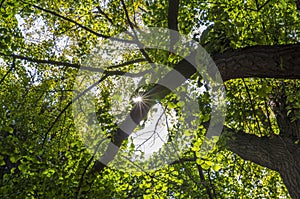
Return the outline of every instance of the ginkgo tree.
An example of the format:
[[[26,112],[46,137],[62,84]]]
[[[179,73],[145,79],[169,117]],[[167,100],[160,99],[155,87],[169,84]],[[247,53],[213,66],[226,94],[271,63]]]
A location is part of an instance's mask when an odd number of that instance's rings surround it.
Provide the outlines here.
[[[0,66],[0,117],[0,198],[192,198],[299,198],[300,176],[300,103],[299,99],[300,57],[299,32],[300,26],[299,1],[289,0],[206,1],[202,0],[146,0],[69,1],[1,0],[0,5]],[[119,126],[119,109],[125,108],[135,122],[136,129],[142,129],[151,119],[151,106],[158,104],[165,108],[164,114],[174,119],[167,132],[171,140],[184,124],[183,104],[175,93],[154,82],[141,88],[137,95],[126,86],[130,78],[145,74],[153,65],[164,65],[170,71],[176,70],[184,76],[197,94],[198,121],[196,129],[186,129],[182,133],[194,135],[189,148],[176,160],[155,170],[140,172],[129,172],[131,164],[124,165],[129,171],[119,170],[103,163],[96,154],[101,136],[125,151],[132,153],[136,147],[129,136]],[[137,35],[143,35],[148,27],[166,28],[178,32],[169,36],[170,49],[181,49],[179,35],[187,35],[204,48],[210,55],[217,67],[224,83],[226,94],[226,117],[222,133],[214,147],[203,156],[200,149],[208,127],[212,110],[210,94],[202,77],[187,59],[195,56],[192,51],[182,56],[161,49],[144,48]],[[88,90],[77,90],[75,86],[77,78],[92,79],[88,72],[98,70],[100,75],[94,87],[99,89],[95,103],[95,115],[90,117],[90,124],[98,125],[102,135],[89,133],[90,146],[98,146],[91,149],[84,142],[80,131],[73,121],[81,117],[72,109]],[[103,52],[103,57],[96,58],[106,65],[100,71],[95,64],[86,65],[93,54],[106,44],[107,39],[116,43],[137,46],[136,51],[123,51]],[[129,96],[137,97],[133,104],[125,102],[123,91]],[[150,103],[141,103],[146,93]],[[121,102],[116,108],[115,100]],[[121,38],[117,36],[127,30]]]

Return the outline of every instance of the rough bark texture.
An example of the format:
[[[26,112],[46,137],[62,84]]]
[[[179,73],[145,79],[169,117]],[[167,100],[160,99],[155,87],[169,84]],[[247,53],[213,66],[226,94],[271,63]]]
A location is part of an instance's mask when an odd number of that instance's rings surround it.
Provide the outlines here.
[[[231,79],[242,78],[254,77],[263,78],[273,78],[296,79],[300,79],[300,44],[295,44],[293,45],[263,46],[258,46],[248,47],[241,49],[230,51],[225,52],[224,54],[212,55],[212,57],[222,77],[223,81],[226,81]],[[188,62],[184,59],[173,68],[179,72],[187,78],[194,74],[196,70],[191,63]],[[195,53],[190,53],[192,54],[187,57],[191,57],[195,56]]]
[[[300,144],[295,143],[296,140],[291,137],[283,136],[263,137],[259,137],[241,132],[235,133],[233,129],[225,128],[223,135],[230,134],[227,140],[227,145],[228,149],[237,154],[245,160],[249,160],[260,165],[271,169],[279,172],[292,198],[300,198]]]
[[[224,81],[237,78],[255,77],[266,78],[278,78],[295,79],[300,78],[300,44],[293,45],[271,46],[256,46],[227,52],[221,55],[215,55],[213,58],[217,66]],[[237,133],[235,139],[230,139],[228,142],[229,149],[239,155],[243,158],[277,171],[280,173],[288,190],[293,198],[300,198],[300,152],[299,145],[294,144],[292,138],[276,136],[272,139],[265,137],[260,138],[253,135]],[[133,128],[147,115],[149,108],[152,104],[148,104],[151,105],[140,112],[135,106],[131,112],[130,115],[134,123],[129,120],[127,125],[126,119],[122,125]],[[173,68],[187,78],[197,72],[192,63],[191,64],[184,59]],[[153,99],[161,99],[171,92],[168,89],[159,85],[155,85],[145,93],[149,96],[153,96]],[[117,146],[121,145],[123,140],[129,135],[120,128],[113,139],[112,143]],[[106,166],[100,161],[96,161],[91,172],[94,174],[103,170]],[[114,158],[115,153],[114,149],[109,147],[106,153],[111,156],[108,161]],[[160,81],[172,78],[172,71]],[[195,53],[191,53],[190,57],[194,57]],[[178,81],[178,86],[184,82]],[[228,129],[226,131],[233,131]]]
[[[244,48],[239,50],[229,51],[221,55],[212,56],[215,62],[219,69],[224,81],[236,78],[249,77],[272,78],[292,78],[296,79],[300,78],[300,44],[293,45],[266,46],[256,46]]]

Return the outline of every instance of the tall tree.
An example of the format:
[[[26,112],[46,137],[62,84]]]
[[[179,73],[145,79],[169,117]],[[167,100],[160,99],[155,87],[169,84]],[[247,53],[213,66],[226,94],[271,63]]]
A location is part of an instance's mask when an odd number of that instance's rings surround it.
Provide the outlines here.
[[[246,197],[269,198],[285,197],[300,198],[300,150],[299,146],[300,132],[300,120],[299,79],[300,75],[299,14],[299,2],[291,0],[285,1],[262,0],[236,1],[169,0],[133,1],[114,0],[101,2],[91,0],[83,1],[29,1],[1,0],[0,5],[1,18],[0,25],[0,65],[0,101],[0,133],[0,197],[5,198],[38,198],[42,197],[57,198],[75,197],[90,198],[234,198],[242,196]],[[73,85],[79,75],[89,78],[88,72],[96,69],[91,65],[86,65],[86,61],[99,45],[109,39],[120,44],[131,43],[141,47],[136,35],[146,27],[163,27],[179,32],[170,36],[170,50],[175,49],[180,34],[190,35],[206,49],[216,64],[225,83],[227,111],[223,132],[218,144],[205,156],[201,156],[199,149],[206,131],[206,124],[210,119],[211,106],[208,92],[204,89],[197,98],[201,110],[199,128],[194,132],[195,138],[192,142],[192,147],[177,160],[156,171],[140,172],[130,174],[107,167],[84,144],[73,120],[81,116],[73,114],[72,107],[87,91],[74,90]],[[96,121],[100,126],[103,133],[116,145],[132,151],[135,146],[129,144],[128,135],[118,127],[113,111],[118,112],[113,102],[118,95],[121,86],[127,87],[124,75],[134,76],[153,64],[164,64],[184,75],[197,88],[202,88],[205,82],[187,59],[195,54],[180,57],[168,52],[157,49],[140,48],[140,50],[109,55],[116,60],[105,60],[106,65],[95,87],[101,90],[96,101]],[[158,102],[165,106],[170,116],[176,110],[178,119],[168,133],[173,136],[180,121],[180,100],[169,90],[157,84],[152,84],[142,89],[141,93],[156,97],[161,102],[153,101],[142,109],[136,105],[126,105],[137,127],[142,129],[151,106]],[[130,32],[121,39],[115,36],[127,30]],[[87,73],[79,73],[79,69],[84,69]],[[98,139],[92,133],[90,139]],[[117,80],[124,83],[116,85]]]

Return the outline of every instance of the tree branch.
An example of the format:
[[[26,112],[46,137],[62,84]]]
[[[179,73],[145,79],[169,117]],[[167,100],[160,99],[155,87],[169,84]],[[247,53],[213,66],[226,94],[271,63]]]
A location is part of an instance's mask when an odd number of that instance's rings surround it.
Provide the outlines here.
[[[200,167],[202,166],[196,163],[197,168],[200,178],[201,181],[206,189],[207,193],[209,197],[209,199],[213,199],[214,197],[212,193],[211,188],[210,188],[208,183],[206,182],[202,167]],[[193,154],[194,152],[194,156],[196,159],[196,153],[194,150]]]
[[[134,37],[135,42],[139,48],[140,51],[145,58],[148,62],[154,69],[155,65],[152,61],[148,54],[145,50],[144,45],[139,41],[138,36],[136,32],[133,24],[130,19],[129,14],[127,10],[125,2],[122,0],[121,1],[121,3],[124,9],[125,15],[131,29],[133,31]]]
[[[13,62],[10,68],[9,69],[1,79],[0,82],[0,86],[2,83],[9,74],[13,69],[15,66],[15,58],[13,58]]]
[[[267,0],[266,2],[259,7],[258,6],[257,12],[258,12],[270,2],[272,0]],[[258,5],[258,4],[257,3],[257,5]]]
[[[5,0],[2,0],[0,4],[0,8],[1,8]]]
[[[119,64],[107,67],[107,69],[113,69],[125,66],[136,63],[146,62],[148,60],[141,58],[133,60],[132,60]]]
[[[15,59],[16,59],[28,61],[33,63],[42,64],[48,64],[56,66],[62,66],[77,69],[103,73],[109,76],[120,75],[132,77],[136,77],[141,76],[147,72],[147,70],[139,73],[131,73],[119,70],[115,71],[110,71],[99,68],[89,67],[77,64],[73,64],[71,63],[58,61],[52,60],[47,60],[37,59],[29,57],[24,57],[26,56],[12,54],[8,55],[0,52],[0,56],[11,57]],[[107,69],[111,69],[129,65],[131,64],[143,62],[146,60],[142,59],[135,59],[137,60],[132,60],[119,64],[106,67]]]
[[[296,6],[297,9],[299,14],[300,14],[300,0],[295,0]]]
[[[294,162],[294,158],[292,154],[297,152],[300,156],[300,145],[295,144],[295,140],[291,137],[283,135],[276,135],[271,137],[265,136],[259,137],[252,134],[248,134],[244,132],[237,132],[233,129],[226,127],[225,126],[221,137],[226,140],[226,145],[229,150],[237,154],[246,160],[249,160],[255,163],[260,165],[271,169],[277,171],[281,171],[282,165],[288,162]]]
[[[170,50],[171,52],[174,46],[178,40],[179,39],[178,24],[178,16],[179,4],[179,0],[169,0],[168,3],[169,3],[168,10],[168,28],[171,30],[177,31],[175,32],[171,32],[170,35]]]
[[[216,62],[224,81],[236,78],[254,77],[294,78],[300,78],[300,53],[300,44],[294,45],[272,46],[259,46],[241,49],[215,56],[214,57],[215,62]],[[111,157],[105,157],[108,162],[112,160],[116,154],[115,147],[120,147],[123,141],[128,138],[128,137],[133,130],[147,114],[150,109],[155,103],[156,100],[161,100],[171,92],[169,89],[161,85],[160,82],[162,82],[166,79],[174,78],[173,75],[175,70],[187,79],[197,71],[192,64],[188,62],[188,58],[194,58],[195,54],[191,53],[187,58],[182,60],[159,82],[147,91],[145,94],[149,99],[147,104],[136,104],[133,108],[130,113],[120,126],[125,126],[128,132],[124,132],[121,128],[117,129],[115,136],[112,142],[111,147],[109,146],[106,152]],[[91,173],[101,172],[105,166],[99,159],[94,166]],[[186,81],[184,79],[176,81],[173,86],[176,88]],[[215,74],[209,74],[213,77]]]
[[[268,168],[279,172],[292,198],[297,198],[300,194],[300,189],[299,191],[300,183],[300,145],[295,143],[296,140],[290,137],[284,135],[268,137],[266,136],[260,137],[242,132],[236,132],[232,129],[225,127],[221,137],[221,139],[225,139],[226,147],[231,151],[235,153],[245,160],[248,160],[255,163]]]
[[[127,43],[134,43],[134,41],[126,40],[109,36],[108,35],[104,35],[93,30],[92,29],[85,26],[79,23],[74,20],[59,14],[55,12],[41,7],[24,1],[22,1],[22,2],[32,6],[47,13],[51,14],[64,20],[72,23],[75,24],[79,27],[99,37],[104,38],[108,38],[112,40]]]
[[[65,113],[66,110],[75,102],[81,97],[92,89],[103,81],[109,76],[105,75],[101,78],[101,79],[97,81],[82,92],[77,95],[72,101],[70,101],[58,115],[48,129],[44,137],[44,139],[42,145],[43,147],[44,145],[47,140],[47,138],[50,132],[54,126],[59,120],[63,113]]]
[[[262,78],[277,78],[296,79],[300,79],[300,44],[292,44],[288,45],[262,46],[254,46],[236,50],[228,51],[223,54],[215,55],[212,56],[219,70],[224,82],[230,79],[241,78],[255,77]]]
[[[102,10],[100,6],[95,7],[97,8],[99,13],[103,16],[114,26],[115,26],[115,25],[112,19]]]

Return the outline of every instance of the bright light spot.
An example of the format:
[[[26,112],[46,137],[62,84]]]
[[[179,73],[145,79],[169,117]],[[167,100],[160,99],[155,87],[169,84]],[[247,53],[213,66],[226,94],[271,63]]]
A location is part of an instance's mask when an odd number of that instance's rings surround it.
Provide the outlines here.
[[[138,103],[143,101],[143,98],[140,96],[136,96],[138,97],[135,97],[132,99],[134,103]]]

